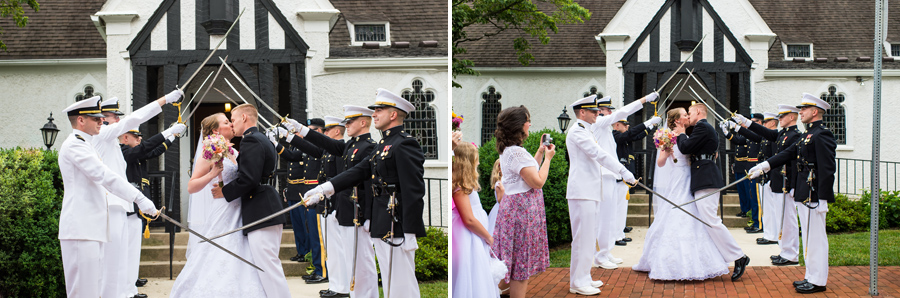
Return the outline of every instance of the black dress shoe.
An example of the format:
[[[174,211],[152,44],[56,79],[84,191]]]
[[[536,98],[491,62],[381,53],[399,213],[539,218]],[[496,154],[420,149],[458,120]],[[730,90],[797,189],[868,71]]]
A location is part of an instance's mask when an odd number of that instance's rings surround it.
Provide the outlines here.
[[[615,245],[618,246],[626,246],[627,244],[627,242],[622,240],[617,240],[616,242],[615,240]]]
[[[313,275],[311,278],[306,280],[306,283],[309,284],[315,284],[328,282],[328,281],[327,277],[323,277],[319,275]]]
[[[808,282],[807,283],[800,285],[796,287],[796,291],[799,293],[806,294],[820,292],[822,292],[826,290],[826,286],[817,286]]]
[[[735,264],[734,271],[731,277],[732,281],[736,281],[738,279],[744,274],[746,266],[748,265],[750,260],[748,256],[745,255],[735,261]]]
[[[334,297],[350,297],[349,294],[338,293],[331,290],[328,290],[324,293],[320,294],[320,297],[324,297],[322,298],[329,297],[327,298]]]
[[[321,277],[321,276],[313,274],[309,274],[311,275],[305,275],[300,277],[304,280],[304,281],[309,280],[315,277]]]
[[[136,280],[135,286],[138,287],[142,287],[149,281],[146,279],[142,279],[140,278]]]
[[[329,289],[323,289],[325,290],[320,290],[319,293],[320,296],[327,292],[331,292],[331,290]]]
[[[290,261],[294,261],[297,262],[302,260],[303,258],[303,256],[302,256],[298,254],[299,255],[296,255],[290,258]]]
[[[626,237],[621,240],[627,242],[632,242],[633,240],[633,239],[629,237]]]
[[[785,258],[781,257],[772,261],[772,264],[778,266],[797,265],[800,263],[796,261],[791,261]]]
[[[630,233],[633,229],[633,227],[625,227],[624,230],[625,233]]]
[[[804,279],[800,281],[794,281],[793,284],[796,288],[797,287],[804,284],[808,283],[808,280],[806,279]]]
[[[778,244],[778,241],[763,239],[762,240],[758,240],[757,243],[759,245],[765,245]]]
[[[748,226],[747,226],[743,228],[745,229],[743,230],[748,231],[752,229],[752,228]]]
[[[139,293],[135,295],[134,294],[133,298],[145,298],[149,297],[147,295],[142,293]]]
[[[741,212],[743,213],[739,213],[735,216],[743,218],[747,218],[748,216],[746,212]]]
[[[753,229],[747,230],[747,233],[750,234],[758,233],[762,233],[764,232],[763,229],[755,228]]]
[[[770,259],[774,261],[775,260],[781,258],[783,258],[779,255],[772,255],[771,254]]]

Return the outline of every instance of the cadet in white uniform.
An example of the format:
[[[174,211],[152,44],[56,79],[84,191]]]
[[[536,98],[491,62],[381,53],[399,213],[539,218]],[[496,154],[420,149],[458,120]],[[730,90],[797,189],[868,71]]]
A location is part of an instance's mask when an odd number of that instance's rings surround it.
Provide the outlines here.
[[[601,219],[595,212],[600,209],[601,197],[596,191],[596,187],[601,179],[601,166],[623,177],[624,181],[631,183],[635,182],[634,176],[617,160],[615,151],[609,152],[602,149],[597,143],[591,131],[592,125],[598,119],[599,111],[595,94],[575,102],[570,106],[576,116],[577,120],[567,133],[566,145],[569,150],[570,164],[566,196],[568,203],[573,239],[572,243],[570,267],[570,292],[583,295],[595,295],[600,293],[599,287],[603,285],[602,280],[593,281],[590,274],[598,227],[601,227]]]
[[[117,200],[129,206],[135,202],[143,212],[154,215],[158,213],[155,205],[125,179],[123,175],[117,175],[108,167],[102,163],[92,144],[94,138],[100,131],[102,115],[100,112],[99,97],[77,102],[64,110],[68,116],[74,130],[63,143],[59,153],[58,161],[64,184],[64,195],[59,224],[59,235],[68,297],[88,297],[93,298],[101,296],[102,261],[106,243],[112,234],[107,200]]]
[[[626,187],[621,181],[621,175],[604,167],[601,171],[600,189],[602,197],[596,215],[600,220],[597,241],[597,251],[594,258],[594,265],[606,269],[614,269],[619,267],[615,265],[624,261],[613,256],[610,252],[619,233],[615,232],[618,206],[620,200],[624,202],[625,198],[620,195],[619,187]],[[642,104],[655,101],[659,97],[658,93],[654,92],[613,112],[614,108],[611,104],[611,97],[607,96],[599,100],[597,105],[601,115],[591,127],[594,137],[600,148],[607,152],[616,152],[616,143],[612,131],[612,124],[642,109]],[[619,232],[623,231],[620,227]]]

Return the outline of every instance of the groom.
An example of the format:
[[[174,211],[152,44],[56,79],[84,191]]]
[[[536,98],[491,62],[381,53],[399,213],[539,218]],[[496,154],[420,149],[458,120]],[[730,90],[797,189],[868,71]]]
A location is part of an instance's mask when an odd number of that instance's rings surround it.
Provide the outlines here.
[[[242,197],[241,212],[243,224],[251,223],[281,210],[282,206],[277,192],[270,182],[276,167],[277,155],[274,146],[262,132],[257,129],[258,114],[257,109],[249,104],[242,104],[232,110],[231,120],[235,132],[243,135],[240,146],[241,152],[237,159],[238,166],[236,179],[221,188],[217,186],[212,189],[213,198],[224,198],[229,202]],[[253,261],[263,270],[258,272],[267,297],[291,297],[279,257],[279,251],[285,217],[279,216],[243,231],[248,238]]]
[[[682,132],[677,138],[677,144],[680,151],[691,156],[691,191],[695,197],[701,197],[715,191],[724,186],[721,173],[715,163],[715,156],[719,142],[717,132],[707,121],[707,110],[704,104],[699,103],[689,106],[689,126],[693,126],[694,130],[689,137]],[[700,219],[710,224],[707,228],[707,231],[726,262],[735,261],[735,267],[732,276],[732,281],[739,279],[743,274],[746,266],[749,262],[749,258],[742,251],[721,220],[716,214],[718,209],[719,195],[718,193],[696,202]]]

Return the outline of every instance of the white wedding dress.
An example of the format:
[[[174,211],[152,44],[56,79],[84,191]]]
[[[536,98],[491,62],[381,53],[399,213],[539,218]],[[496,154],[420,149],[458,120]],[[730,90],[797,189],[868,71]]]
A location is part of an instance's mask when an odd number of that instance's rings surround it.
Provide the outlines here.
[[[654,198],[655,218],[647,233],[641,258],[632,269],[638,271],[649,272],[649,278],[655,280],[703,280],[729,273],[728,265],[713,242],[703,224],[680,210],[674,209],[672,205],[661,199]],[[670,156],[663,167],[657,167],[655,177],[666,177],[655,181],[657,191],[675,204],[682,204],[694,199],[690,189],[690,174],[689,157],[681,153],[675,145],[673,150],[677,163]],[[695,204],[689,204],[682,207],[692,214],[697,215],[698,211]]]
[[[199,243],[200,239],[194,235],[190,235],[187,253],[187,262],[179,274],[173,286],[170,297],[239,297],[243,298],[266,297],[263,287],[256,269],[212,245],[208,243]],[[209,237],[242,227],[241,208],[241,198],[228,203],[224,198],[212,199],[211,189],[219,180],[215,178],[200,191],[191,195],[189,214],[189,227],[202,235]],[[247,260],[254,263],[247,237],[240,232],[236,232],[213,241]],[[229,159],[224,158],[222,177],[226,184],[237,176],[237,165]]]

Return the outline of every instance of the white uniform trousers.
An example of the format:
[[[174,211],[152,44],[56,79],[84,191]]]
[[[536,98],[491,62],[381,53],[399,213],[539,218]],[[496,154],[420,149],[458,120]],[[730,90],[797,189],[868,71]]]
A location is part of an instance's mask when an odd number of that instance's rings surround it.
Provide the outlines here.
[[[608,261],[609,254],[614,245],[615,239],[618,234],[613,234],[616,221],[617,205],[616,199],[617,197],[617,190],[615,178],[602,177],[600,188],[602,200],[597,205],[595,216],[597,217],[597,231],[596,252],[593,257],[597,263]]]
[[[139,213],[133,215],[127,216],[127,227],[128,257],[128,261],[126,265],[125,291],[126,297],[132,297],[139,292],[135,283],[138,279],[139,273],[141,246],[143,230],[142,229],[142,221]]]
[[[793,196],[789,193],[785,193],[783,203],[784,208],[781,233],[779,241],[779,246],[781,250],[780,256],[791,261],[798,261],[799,251],[799,229],[797,213],[797,207],[795,204]]]
[[[291,297],[279,255],[280,245],[282,236],[283,226],[279,224],[259,229],[251,232],[247,234],[251,253],[254,263],[264,271],[255,270],[259,275],[261,282],[267,297],[272,298]]]
[[[102,261],[101,297],[115,297],[120,298],[128,296],[126,292],[128,288],[126,279],[128,270],[128,228],[126,211],[121,205],[112,205],[108,207],[108,222],[109,236],[108,241],[100,244]],[[130,285],[134,286],[134,280],[132,280]]]
[[[356,275],[354,288],[350,292],[350,297],[369,298],[379,298],[378,283],[378,279],[375,261],[375,253],[372,239],[369,232],[366,232],[362,226],[356,228],[350,227],[353,232],[358,233],[356,245],[356,252],[355,275]],[[349,262],[353,261],[353,251],[351,250],[349,254]],[[349,237],[350,244],[353,240],[354,236],[352,233]]]
[[[592,280],[591,271],[595,249],[596,237],[600,218],[596,215],[596,211],[600,202],[593,200],[569,199],[568,204],[572,233],[572,237],[570,267],[570,288],[575,288],[590,287]]]
[[[704,225],[714,243],[722,255],[725,262],[732,262],[742,257],[744,254],[734,238],[722,222],[717,212],[719,204],[720,193],[716,193],[696,202],[695,203],[698,209],[697,217],[710,225],[711,227]],[[694,193],[694,198],[698,198],[717,190],[712,188],[699,190]]]
[[[327,275],[329,282],[329,289],[335,292],[346,294],[350,292],[350,282],[352,271],[351,263],[352,261],[352,247],[350,243],[353,241],[352,235],[353,227],[340,226],[337,220],[335,211],[325,219],[328,226],[326,239],[327,243],[327,255],[326,259],[327,265]]]
[[[381,240],[372,238],[374,243],[375,251],[381,272],[382,285],[386,294],[384,298],[407,297],[421,297],[420,292],[415,274],[415,250],[411,251],[406,251],[399,247],[393,247]],[[393,260],[391,260],[391,250],[393,250]],[[395,242],[400,240],[395,238]],[[390,297],[387,296],[389,290]]]
[[[762,193],[765,197],[764,202],[764,211],[762,212],[764,224],[763,225],[764,229],[763,238],[768,240],[777,241],[781,231],[783,212],[784,197],[782,193],[776,193],[771,190],[771,182],[767,182],[763,187]]]
[[[620,240],[625,238],[625,234],[624,230],[626,226],[627,217],[628,211],[628,206],[629,200],[626,199],[629,191],[629,187],[623,182],[616,183],[617,191],[617,195],[616,199],[618,207],[616,215],[617,221],[613,231],[613,235],[616,235],[615,240]]]
[[[63,263],[67,297],[74,298],[86,297],[93,298],[100,296],[101,276],[101,242],[97,241],[81,240],[60,240],[61,254]]]
[[[806,268],[805,278],[811,283],[818,286],[826,286],[828,275],[828,265],[829,245],[826,232],[826,215],[828,210],[827,201],[819,200],[819,206],[815,209],[809,209],[800,202],[795,202],[798,210],[803,238],[804,253]]]

